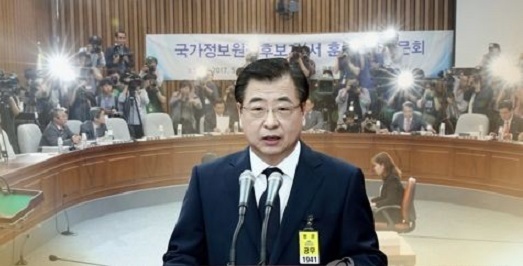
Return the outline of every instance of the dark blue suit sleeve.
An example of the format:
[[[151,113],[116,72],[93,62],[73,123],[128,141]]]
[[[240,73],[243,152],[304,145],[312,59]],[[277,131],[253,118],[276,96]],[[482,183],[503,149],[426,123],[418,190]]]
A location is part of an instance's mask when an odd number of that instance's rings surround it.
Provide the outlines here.
[[[351,183],[347,192],[344,207],[341,232],[342,238],[340,248],[340,254],[344,254],[354,260],[355,265],[374,265],[376,266],[387,265],[387,257],[380,251],[374,226],[374,221],[371,209],[370,204],[367,198],[363,174],[359,168],[358,170],[350,179]]]
[[[184,199],[178,221],[175,226],[168,245],[168,249],[163,258],[164,266],[185,265],[207,265],[208,263],[204,221],[200,193],[198,172],[198,168],[194,166],[188,188]]]

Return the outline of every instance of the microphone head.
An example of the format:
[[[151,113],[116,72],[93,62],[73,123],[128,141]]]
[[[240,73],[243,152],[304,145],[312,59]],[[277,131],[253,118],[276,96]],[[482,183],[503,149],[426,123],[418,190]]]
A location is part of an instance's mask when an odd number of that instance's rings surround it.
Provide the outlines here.
[[[249,196],[250,191],[254,183],[255,179],[255,177],[250,170],[246,170],[240,175],[239,180],[240,187],[239,190],[239,207],[247,207],[247,204]]]
[[[268,181],[266,206],[271,206],[272,208],[273,202],[281,187],[283,182],[282,174],[277,171],[273,171],[270,175],[267,180]]]
[[[57,261],[59,258],[58,257],[54,255],[50,255],[49,258],[50,261]]]

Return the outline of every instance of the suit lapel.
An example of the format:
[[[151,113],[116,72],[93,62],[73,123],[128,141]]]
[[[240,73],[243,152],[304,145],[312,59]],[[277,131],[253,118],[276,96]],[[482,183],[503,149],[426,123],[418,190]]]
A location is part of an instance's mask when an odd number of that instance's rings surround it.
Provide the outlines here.
[[[242,230],[247,233],[253,244],[256,248],[256,250],[260,250],[261,224],[260,219],[257,207],[254,190],[252,188],[249,196],[248,205],[245,217],[245,221]],[[240,153],[240,155],[234,159],[230,160],[230,166],[233,172],[230,177],[234,179],[235,184],[230,186],[232,193],[227,193],[234,196],[237,203],[239,195],[238,178],[243,171],[247,169],[251,169],[249,156],[249,152],[248,147],[244,152]],[[240,236],[242,233],[240,230]]]
[[[315,196],[324,179],[318,173],[318,168],[322,163],[321,158],[307,146],[302,143],[302,149],[292,186],[290,196],[282,219],[280,228],[276,242],[269,262],[273,264],[277,263],[288,242],[295,236],[295,231],[300,225],[302,220],[306,218],[307,212],[311,202]],[[298,239],[293,240],[298,242]]]

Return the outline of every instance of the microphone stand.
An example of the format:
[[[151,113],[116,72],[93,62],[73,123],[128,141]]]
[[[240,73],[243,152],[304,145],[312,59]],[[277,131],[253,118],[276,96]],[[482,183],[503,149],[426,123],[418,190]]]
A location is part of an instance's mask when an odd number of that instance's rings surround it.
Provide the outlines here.
[[[70,223],[68,215],[67,210],[64,210],[64,214],[66,219],[67,227],[67,229],[65,231],[61,232],[62,235],[67,236],[75,235],[75,233],[71,231],[70,230]]]
[[[268,224],[270,216],[271,210],[272,212],[272,207],[271,205],[267,205],[265,209],[265,215],[264,219],[262,223],[261,236],[261,240],[260,261],[258,265],[260,265],[265,266],[266,264],[267,243],[267,238]]]
[[[246,210],[246,206],[240,206],[239,211],[239,217],[233,236],[230,249],[229,256],[229,261],[228,266],[235,266],[236,261],[236,246],[237,238],[239,234],[241,228],[244,222]]]

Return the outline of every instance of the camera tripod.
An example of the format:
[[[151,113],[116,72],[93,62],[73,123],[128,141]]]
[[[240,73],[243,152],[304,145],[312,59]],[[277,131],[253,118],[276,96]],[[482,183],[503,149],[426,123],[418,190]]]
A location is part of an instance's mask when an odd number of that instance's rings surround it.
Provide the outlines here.
[[[126,113],[126,118],[129,125],[129,128],[132,134],[131,135],[136,139],[141,138],[143,135],[143,124],[142,119],[139,108],[138,103],[136,98],[136,94],[137,88],[129,88],[128,95],[125,101],[125,105],[128,110]],[[130,122],[131,122],[134,114],[132,113],[133,107],[135,111],[136,109],[136,113],[138,117],[139,124],[137,125],[131,125]]]

